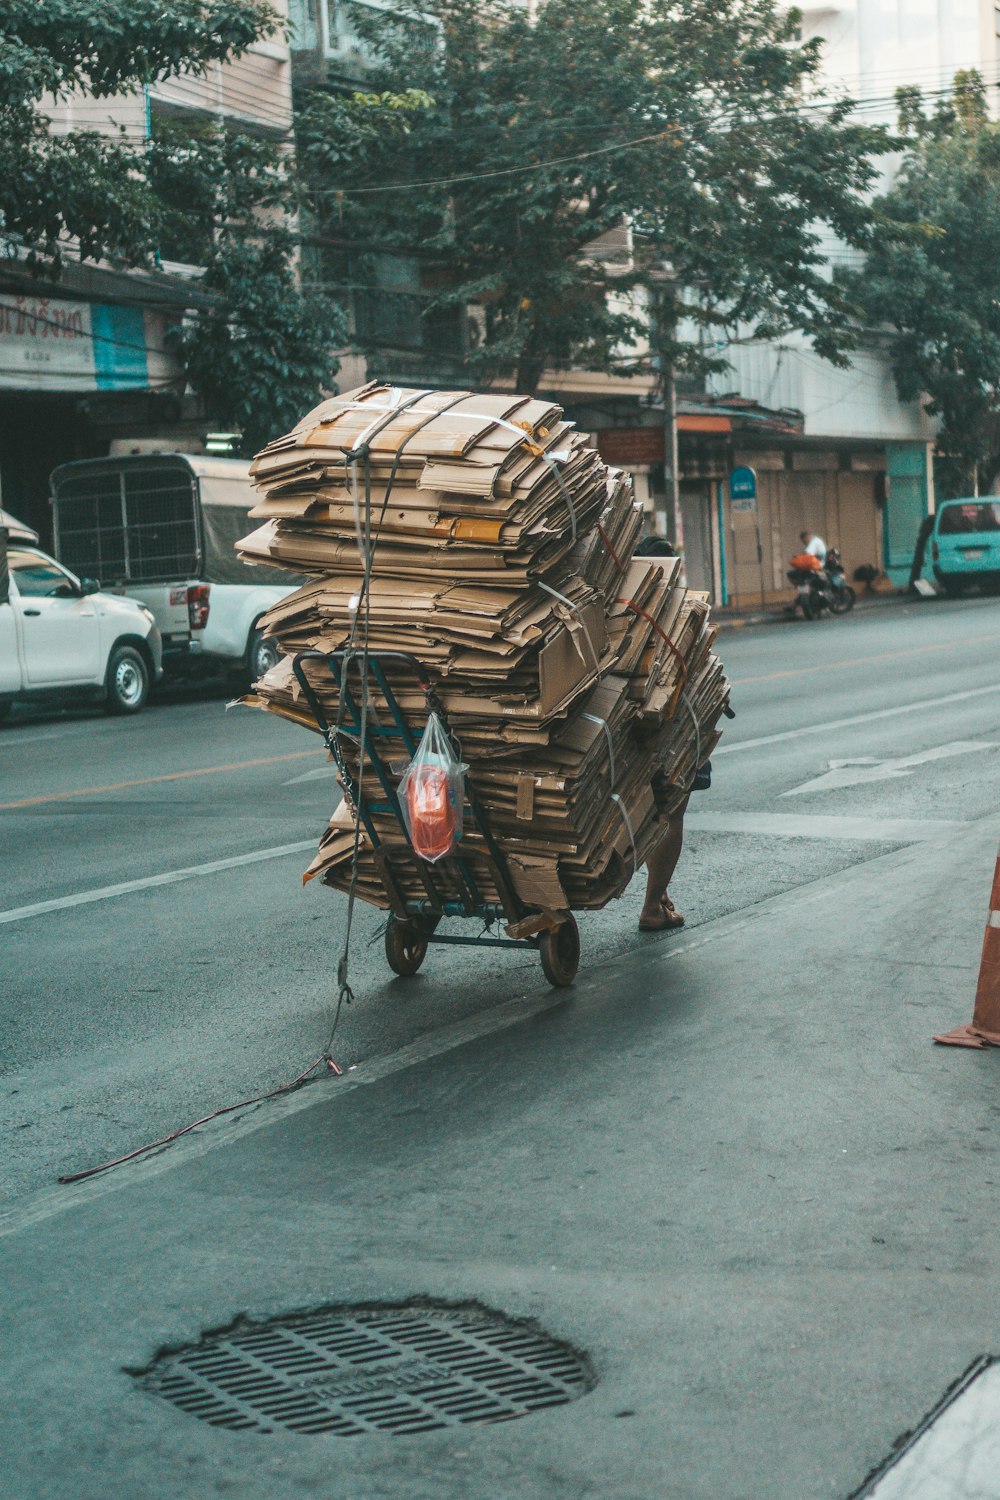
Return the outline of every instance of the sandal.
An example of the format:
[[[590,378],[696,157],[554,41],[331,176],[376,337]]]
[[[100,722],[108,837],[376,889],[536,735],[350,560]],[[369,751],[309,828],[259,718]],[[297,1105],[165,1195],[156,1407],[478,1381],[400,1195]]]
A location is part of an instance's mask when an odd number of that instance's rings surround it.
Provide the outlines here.
[[[673,927],[679,927],[685,924],[685,916],[677,910],[669,895],[665,894],[661,899],[661,905],[666,913],[673,919],[670,924]]]
[[[683,926],[685,920],[682,914],[671,908],[662,905],[661,915],[655,918],[639,918],[639,930],[643,932],[658,932],[676,929]]]

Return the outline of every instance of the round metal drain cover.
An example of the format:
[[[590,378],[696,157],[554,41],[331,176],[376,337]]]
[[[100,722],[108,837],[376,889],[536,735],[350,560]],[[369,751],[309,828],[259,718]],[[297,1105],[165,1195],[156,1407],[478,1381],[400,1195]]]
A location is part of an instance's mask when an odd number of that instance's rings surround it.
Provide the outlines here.
[[[161,1354],[146,1371],[136,1372],[144,1388],[206,1422],[233,1430],[352,1436],[370,1433],[413,1434],[462,1424],[503,1422],[575,1400],[594,1387],[594,1379],[587,1359],[529,1324],[507,1318],[477,1305],[413,1305],[324,1308],[256,1323],[242,1318],[227,1330],[207,1334],[199,1343]]]

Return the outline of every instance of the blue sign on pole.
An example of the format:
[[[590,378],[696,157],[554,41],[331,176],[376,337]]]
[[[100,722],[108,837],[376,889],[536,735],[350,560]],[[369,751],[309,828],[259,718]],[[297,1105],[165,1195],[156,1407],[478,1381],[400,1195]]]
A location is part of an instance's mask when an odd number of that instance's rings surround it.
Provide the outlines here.
[[[735,468],[729,476],[729,499],[757,499],[757,476],[751,468]]]
[[[729,486],[731,500],[735,508],[742,510],[751,510],[755,509],[757,494],[757,481],[755,472],[752,468],[745,466],[735,467],[730,476]]]

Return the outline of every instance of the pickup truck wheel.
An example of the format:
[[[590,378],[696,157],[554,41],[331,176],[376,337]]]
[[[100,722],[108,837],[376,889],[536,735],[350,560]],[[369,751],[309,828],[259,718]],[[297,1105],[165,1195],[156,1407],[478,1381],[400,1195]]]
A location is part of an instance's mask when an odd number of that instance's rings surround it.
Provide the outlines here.
[[[145,658],[135,646],[121,645],[114,648],[109,659],[106,677],[105,710],[112,714],[130,714],[138,712],[147,703],[150,687],[150,673]]]
[[[247,670],[248,682],[250,687],[281,660],[282,652],[277,642],[256,628],[251,634],[247,654]]]

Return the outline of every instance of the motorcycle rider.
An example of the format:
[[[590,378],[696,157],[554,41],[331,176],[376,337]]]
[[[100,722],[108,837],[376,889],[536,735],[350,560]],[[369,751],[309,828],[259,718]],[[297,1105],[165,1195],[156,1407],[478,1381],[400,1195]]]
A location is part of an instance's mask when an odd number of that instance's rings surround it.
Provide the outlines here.
[[[824,540],[818,535],[807,530],[803,530],[800,534],[800,539],[805,553],[818,558],[821,567],[825,565],[826,558],[828,550]]]

